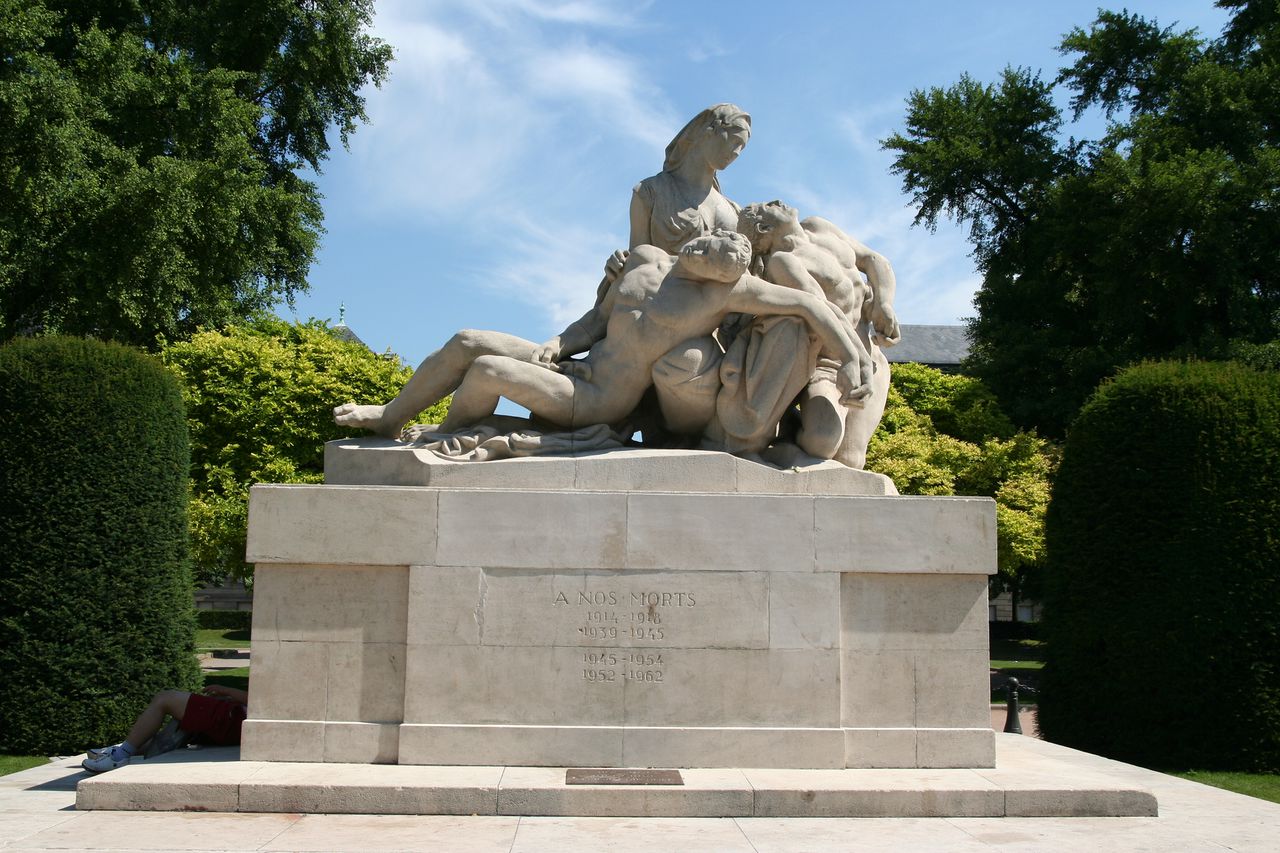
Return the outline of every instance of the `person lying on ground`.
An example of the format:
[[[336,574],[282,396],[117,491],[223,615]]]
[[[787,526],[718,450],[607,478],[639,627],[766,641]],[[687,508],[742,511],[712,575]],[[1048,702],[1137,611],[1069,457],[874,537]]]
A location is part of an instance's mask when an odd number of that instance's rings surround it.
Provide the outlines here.
[[[247,713],[248,695],[246,691],[219,685],[207,685],[202,694],[173,690],[157,693],[135,722],[125,740],[120,743],[88,751],[88,756],[82,763],[82,768],[94,774],[116,769],[128,763],[163,726],[167,716],[178,720],[180,728],[189,735],[202,737],[205,742],[216,745],[234,745],[240,743],[241,727]]]

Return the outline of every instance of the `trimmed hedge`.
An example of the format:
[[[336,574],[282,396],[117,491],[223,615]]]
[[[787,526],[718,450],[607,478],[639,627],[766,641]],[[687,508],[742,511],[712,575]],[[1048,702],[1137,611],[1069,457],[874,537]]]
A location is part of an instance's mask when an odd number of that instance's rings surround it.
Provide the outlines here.
[[[1151,767],[1280,771],[1280,375],[1229,363],[1154,363],[1130,368],[1095,392],[1070,430],[1046,519],[1048,557],[1043,626],[1047,647],[1040,699],[1039,728],[1051,740]]]
[[[153,693],[164,688],[197,688],[200,682],[194,654],[194,623],[186,525],[189,455],[186,427],[177,381],[156,360],[130,348],[77,338],[18,339],[0,349],[0,534],[0,669],[6,684],[0,692],[0,752],[67,754],[120,739]]]
[[[251,627],[252,617],[252,611],[198,609],[196,613],[197,627],[201,629],[247,630]]]

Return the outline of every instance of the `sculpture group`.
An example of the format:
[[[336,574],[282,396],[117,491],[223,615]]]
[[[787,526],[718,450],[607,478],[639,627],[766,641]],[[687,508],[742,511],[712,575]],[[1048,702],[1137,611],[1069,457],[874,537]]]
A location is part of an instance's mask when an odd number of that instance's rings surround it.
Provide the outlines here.
[[[799,219],[796,210],[778,201],[740,207],[721,194],[717,174],[735,160],[750,138],[750,116],[732,104],[720,104],[701,111],[667,146],[663,171],[637,184],[632,197],[630,247],[610,257],[592,309],[543,345],[498,332],[463,330],[425,359],[396,398],[384,405],[343,404],[333,411],[338,425],[365,428],[394,439],[420,411],[453,393],[447,420],[415,439],[458,433],[486,422],[503,396],[529,409],[535,426],[543,430],[573,430],[605,424],[625,439],[638,432],[646,446],[701,447],[789,464],[802,454],[862,468],[868,442],[884,410],[890,371],[880,347],[896,344],[901,336],[893,310],[895,279],[888,261],[823,218]]]

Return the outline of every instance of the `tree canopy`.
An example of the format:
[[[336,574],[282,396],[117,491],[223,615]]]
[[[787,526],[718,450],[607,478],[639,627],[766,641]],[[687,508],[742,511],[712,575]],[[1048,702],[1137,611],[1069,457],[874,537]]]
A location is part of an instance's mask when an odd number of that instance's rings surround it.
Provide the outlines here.
[[[970,328],[974,346],[969,369],[988,383],[1016,423],[1059,435],[1097,383],[1120,367],[1149,357],[1222,357],[1280,339],[1280,3],[1275,0],[1218,0],[1233,16],[1222,36],[1211,40],[1124,12],[1101,11],[1090,29],[1076,28],[1064,37],[1059,51],[1073,61],[1051,82],[1026,69],[1008,68],[996,84],[983,84],[965,75],[953,86],[911,93],[905,129],[882,143],[897,153],[893,167],[918,206],[917,223],[933,227],[943,215],[966,224],[983,279]],[[1107,118],[1107,130],[1098,140],[1063,139],[1064,115],[1054,98],[1065,87],[1074,120],[1095,109]]]
[[[385,79],[391,48],[367,34],[373,0],[0,0],[0,340],[35,331],[90,335],[153,347],[158,333],[173,338],[243,318],[303,290],[322,226],[319,196],[306,171],[319,170],[330,149],[328,130],[335,126],[343,144],[365,116],[361,87]]]
[[[246,577],[252,569],[244,562],[248,490],[254,483],[322,483],[324,442],[350,435],[332,422],[331,407],[347,401],[390,400],[412,373],[397,358],[378,355],[359,343],[345,341],[323,322],[290,323],[273,318],[257,318],[253,322],[216,331],[201,331],[188,340],[163,343],[159,358],[179,377],[191,438],[191,487],[190,524],[196,581],[206,583]],[[421,414],[425,422],[439,422],[447,412],[447,399]]]

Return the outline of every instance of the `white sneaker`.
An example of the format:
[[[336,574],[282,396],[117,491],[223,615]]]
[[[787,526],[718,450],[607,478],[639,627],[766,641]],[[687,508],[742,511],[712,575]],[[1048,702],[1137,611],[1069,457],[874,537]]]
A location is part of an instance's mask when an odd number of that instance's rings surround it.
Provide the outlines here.
[[[114,744],[97,748],[91,748],[86,751],[88,758],[95,759],[102,755],[110,753],[112,749],[123,746],[123,742],[119,742]]]
[[[96,757],[86,758],[80,766],[88,772],[96,774],[116,769],[130,763],[134,756],[123,754],[119,749],[113,749],[101,754]],[[114,755],[121,755],[118,760]]]

